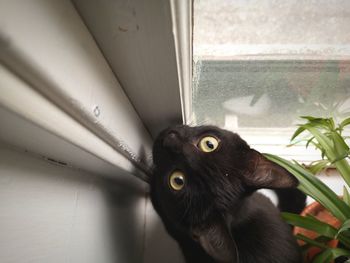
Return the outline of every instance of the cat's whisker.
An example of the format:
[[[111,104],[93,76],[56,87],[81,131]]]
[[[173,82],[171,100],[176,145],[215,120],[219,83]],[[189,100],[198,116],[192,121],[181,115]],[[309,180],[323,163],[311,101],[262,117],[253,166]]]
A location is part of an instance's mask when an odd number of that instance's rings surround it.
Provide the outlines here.
[[[212,121],[208,119],[204,119],[200,121],[195,121],[197,122],[192,124],[194,125],[199,126],[205,125],[209,125],[211,122]]]
[[[186,123],[188,126],[192,126],[195,125],[195,121],[196,120],[192,119],[190,121]]]

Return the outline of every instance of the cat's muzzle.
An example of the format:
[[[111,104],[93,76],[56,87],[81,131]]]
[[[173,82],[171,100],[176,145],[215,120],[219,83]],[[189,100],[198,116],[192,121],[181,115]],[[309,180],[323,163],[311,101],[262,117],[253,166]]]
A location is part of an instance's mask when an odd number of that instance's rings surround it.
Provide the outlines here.
[[[162,143],[163,147],[164,147],[172,151],[172,152],[179,153],[182,151],[182,147],[183,143],[181,140],[180,135],[175,131],[169,131],[165,136]]]

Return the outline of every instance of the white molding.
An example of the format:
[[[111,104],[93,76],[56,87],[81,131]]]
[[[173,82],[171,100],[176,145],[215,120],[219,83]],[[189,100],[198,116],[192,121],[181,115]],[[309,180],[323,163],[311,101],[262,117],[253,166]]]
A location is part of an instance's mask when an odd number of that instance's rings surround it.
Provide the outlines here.
[[[116,0],[102,0],[98,1],[72,0],[75,6],[100,49],[135,109],[153,138],[164,128],[182,122],[180,83],[178,72],[179,68],[177,62],[178,56],[173,33],[172,15],[169,0],[149,0],[145,1],[133,0],[128,1]],[[187,1],[179,1],[186,5]],[[185,30],[182,34],[189,34]],[[185,48],[190,49],[190,44]],[[180,78],[184,77],[181,72]]]
[[[67,0],[58,1],[50,0],[31,0],[25,1],[15,0],[13,1],[0,1],[0,64],[5,65],[1,70],[1,82],[0,105],[20,115],[46,130],[116,166],[130,172],[140,169],[146,172],[150,162],[152,139],[110,68],[92,37],[71,2]],[[94,114],[95,106],[99,106],[99,114]],[[12,85],[3,82],[8,80]]]
[[[123,1],[104,0],[98,3],[98,9],[93,2],[74,0],[74,4],[70,1],[38,0],[14,1],[0,1],[0,64],[5,66],[6,74],[24,81],[27,90],[33,89],[36,94],[67,117],[82,129],[83,127],[93,136],[115,151],[129,160],[139,169],[147,172],[150,165],[152,140],[148,131],[154,136],[164,127],[182,122],[189,124],[192,120],[192,1],[172,1],[152,0],[152,2],[132,1],[125,5]],[[113,164],[118,165],[106,152],[100,152],[76,138],[68,138],[64,131],[54,130],[50,111],[37,105],[38,109],[46,113],[45,118],[37,119],[34,115],[28,116],[19,107],[21,97],[14,95],[10,104],[3,92],[0,99],[9,110],[26,118],[37,125]],[[36,107],[28,101],[26,107]]]
[[[111,176],[122,176],[128,173],[132,173],[144,180],[146,179],[144,174],[136,169],[133,163],[123,155],[119,153],[111,146],[54,104],[45,97],[9,71],[8,69],[0,65],[0,120],[3,126],[0,132],[0,139],[18,147],[34,152],[49,158],[54,158],[59,161],[62,161],[73,167]]]
[[[182,114],[184,123],[189,124],[193,121],[192,110],[192,5],[192,1],[186,1],[170,0],[173,28],[173,32],[176,51],[177,61],[177,65],[180,89],[181,100],[182,106]]]

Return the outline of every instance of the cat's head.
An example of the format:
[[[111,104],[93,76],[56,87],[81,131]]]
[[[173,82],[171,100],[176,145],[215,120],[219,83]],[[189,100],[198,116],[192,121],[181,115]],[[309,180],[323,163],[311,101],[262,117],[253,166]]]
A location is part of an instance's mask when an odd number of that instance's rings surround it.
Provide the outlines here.
[[[151,197],[157,211],[180,229],[186,229],[199,226],[214,219],[215,215],[235,210],[243,198],[259,188],[280,188],[293,187],[297,185],[297,180],[283,168],[266,159],[262,154],[250,148],[248,144],[235,133],[212,126],[205,126],[191,127],[183,125],[165,129],[156,139],[153,150],[154,172],[151,181]]]

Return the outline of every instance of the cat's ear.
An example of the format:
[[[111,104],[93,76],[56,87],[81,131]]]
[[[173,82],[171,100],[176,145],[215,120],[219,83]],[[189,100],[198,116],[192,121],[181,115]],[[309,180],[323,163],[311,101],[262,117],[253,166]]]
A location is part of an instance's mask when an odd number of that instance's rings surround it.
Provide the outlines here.
[[[193,230],[194,240],[198,242],[208,255],[210,255],[215,261],[224,263],[235,262],[236,256],[237,251],[232,239],[227,229],[224,224],[220,223],[213,223],[208,228],[197,231]]]
[[[299,181],[290,173],[285,169],[277,164],[269,160],[260,153],[252,149],[248,152],[248,167],[249,172],[245,176],[245,180],[248,186],[256,188],[268,188],[272,189],[296,187]]]

